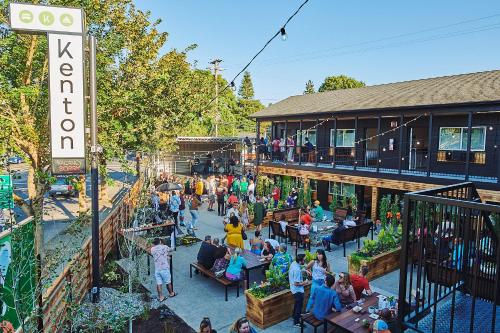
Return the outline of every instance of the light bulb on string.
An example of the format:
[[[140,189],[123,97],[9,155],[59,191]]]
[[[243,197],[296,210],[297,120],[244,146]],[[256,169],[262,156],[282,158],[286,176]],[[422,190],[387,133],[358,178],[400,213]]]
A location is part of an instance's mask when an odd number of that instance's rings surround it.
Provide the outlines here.
[[[236,91],[236,86],[234,82],[235,81],[231,81],[230,86],[232,91]]]
[[[284,27],[283,26],[280,30],[281,38],[282,41],[286,41],[288,37]]]

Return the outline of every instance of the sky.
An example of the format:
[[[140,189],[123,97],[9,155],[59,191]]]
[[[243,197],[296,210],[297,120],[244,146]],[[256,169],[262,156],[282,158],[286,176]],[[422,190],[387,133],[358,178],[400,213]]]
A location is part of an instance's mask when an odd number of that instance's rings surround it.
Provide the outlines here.
[[[426,0],[412,1],[390,0],[353,0],[349,1],[329,0],[310,0],[286,27],[288,37],[286,41],[276,38],[252,64],[249,68],[253,81],[256,97],[266,105],[303,92],[307,81],[312,80],[317,90],[326,76],[344,74],[365,82],[370,85],[489,70],[500,69],[500,0]],[[197,48],[189,53],[189,60],[201,69],[208,68],[211,60],[215,58],[222,59],[223,76],[229,81],[235,76],[279,29],[304,0],[135,0],[138,9],[151,11],[151,19],[162,19],[159,29],[169,33],[164,52],[172,49],[183,50],[191,44],[198,44]],[[241,76],[234,82],[239,86]]]

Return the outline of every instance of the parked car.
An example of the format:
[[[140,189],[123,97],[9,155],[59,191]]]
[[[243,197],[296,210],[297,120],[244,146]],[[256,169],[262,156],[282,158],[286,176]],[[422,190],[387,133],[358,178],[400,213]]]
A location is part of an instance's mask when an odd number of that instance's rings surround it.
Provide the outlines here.
[[[13,156],[9,158],[8,157],[7,163],[10,164],[18,164],[23,163],[23,159],[19,156]]]
[[[71,183],[70,183],[68,178],[57,178],[55,183],[51,185],[49,192],[49,195],[53,197],[60,195],[68,197],[76,197],[78,196],[78,192]]]

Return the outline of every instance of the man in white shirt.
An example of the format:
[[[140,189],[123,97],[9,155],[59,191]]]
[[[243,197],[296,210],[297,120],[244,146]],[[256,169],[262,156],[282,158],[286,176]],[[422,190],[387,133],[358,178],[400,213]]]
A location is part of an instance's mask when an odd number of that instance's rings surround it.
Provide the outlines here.
[[[163,296],[162,291],[162,287],[165,282],[167,289],[169,293],[169,297],[175,297],[177,294],[173,291],[173,287],[171,281],[170,266],[169,257],[171,252],[171,248],[166,245],[162,244],[159,238],[155,238],[153,242],[153,246],[151,247],[150,252],[153,258],[155,269],[155,277],[157,286],[158,298],[161,303],[167,298]]]
[[[231,214],[234,214],[239,220],[240,216],[240,215],[238,207],[238,203],[233,203],[232,207],[228,209],[226,215],[226,216],[228,220],[231,216]]]
[[[343,225],[347,227],[352,227],[357,226],[356,222],[352,220],[347,220],[347,219],[343,221]]]
[[[265,239],[264,243],[265,242],[269,242],[274,249],[277,250],[278,250],[280,245],[278,241],[274,239],[273,239],[269,238],[271,239]]]

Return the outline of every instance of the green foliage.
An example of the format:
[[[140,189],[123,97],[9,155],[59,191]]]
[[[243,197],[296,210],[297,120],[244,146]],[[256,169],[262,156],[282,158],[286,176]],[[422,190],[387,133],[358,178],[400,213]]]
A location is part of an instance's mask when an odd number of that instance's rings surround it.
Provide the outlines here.
[[[305,264],[307,265],[309,262],[317,259],[317,253],[315,252],[311,252],[307,250],[305,250]]]
[[[264,298],[272,294],[283,290],[289,287],[288,273],[286,272],[284,273],[278,268],[271,267],[271,268],[265,272],[266,278],[266,282],[259,285],[255,283],[253,285],[249,290],[250,294],[259,299]]]
[[[244,73],[238,93],[239,97],[244,100],[250,100],[254,98],[254,90],[252,81],[250,73],[246,70]]]
[[[267,195],[272,193],[272,190],[274,186],[274,181],[269,177],[265,175],[260,174],[257,176],[256,191],[257,195],[262,197],[267,196]]]
[[[314,83],[310,80],[309,79],[306,83],[305,89],[303,93],[304,94],[310,94],[315,93]]]
[[[379,208],[379,215],[381,223],[382,228],[386,229],[385,228],[388,223],[388,218],[387,213],[389,212],[391,205],[391,195],[386,195],[381,198]]]
[[[295,182],[294,181],[291,176],[283,176],[282,180],[281,191],[281,199],[282,199],[286,200],[288,196],[291,192]]]
[[[321,92],[336,90],[354,88],[364,87],[366,83],[344,75],[337,76],[332,76],[326,77],[324,81],[320,87],[318,91]]]

